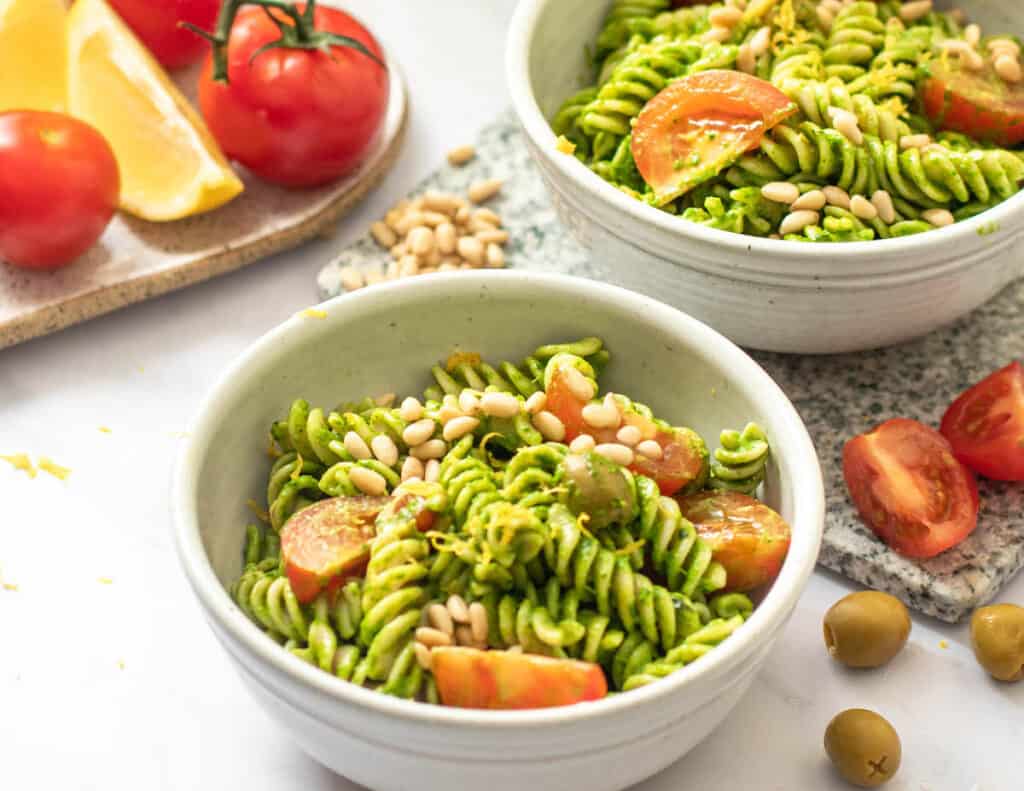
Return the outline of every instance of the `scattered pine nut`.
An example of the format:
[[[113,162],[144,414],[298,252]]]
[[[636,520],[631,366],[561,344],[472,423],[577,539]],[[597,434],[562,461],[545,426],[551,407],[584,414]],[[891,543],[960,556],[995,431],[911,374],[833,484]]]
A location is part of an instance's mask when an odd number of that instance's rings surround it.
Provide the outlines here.
[[[342,268],[339,273],[340,281],[344,289],[349,292],[362,288],[366,283],[363,274],[358,270],[350,266]]]
[[[397,463],[399,452],[397,447],[392,439],[385,434],[381,434],[374,437],[371,441],[370,446],[375,457],[382,463],[390,467]]]
[[[576,368],[572,366],[565,366],[562,370],[562,375],[568,389],[577,400],[588,402],[594,398],[595,392],[594,384]]]
[[[439,480],[440,474],[440,462],[436,459],[429,459],[425,465],[425,475],[424,480],[428,482],[435,482]]]
[[[816,13],[820,24],[824,31],[830,32],[833,26],[835,19],[834,13],[827,7],[823,4],[819,4],[816,8]]]
[[[594,452],[622,466],[629,466],[634,461],[634,453],[632,449],[624,445],[617,443],[602,443],[595,447]]]
[[[565,426],[557,416],[547,410],[542,410],[533,416],[532,421],[533,425],[547,441],[560,442],[565,438],[566,431]]]
[[[509,393],[499,392],[487,392],[482,397],[480,401],[481,407],[485,414],[495,417],[504,418],[513,417],[519,412],[520,404],[517,398]]]
[[[587,404],[582,411],[582,416],[584,421],[587,425],[597,429],[610,428],[618,428],[621,421],[619,413],[615,407],[604,404]]]
[[[398,237],[394,230],[383,222],[379,221],[371,224],[371,233],[377,243],[384,248],[392,248],[398,241]]]
[[[787,182],[772,182],[763,186],[761,192],[764,198],[770,201],[790,205],[800,197],[799,188],[794,184]]]
[[[820,190],[813,190],[802,195],[793,203],[791,207],[794,211],[799,210],[805,210],[820,211],[825,207],[827,200],[825,193]]]
[[[460,167],[471,161],[476,155],[475,147],[471,145],[463,145],[451,150],[447,155],[448,162],[453,166]]]
[[[906,135],[900,138],[900,145],[901,149],[918,148],[924,148],[932,143],[931,137],[927,134]]]
[[[595,448],[596,444],[594,437],[588,434],[581,434],[572,441],[569,446],[570,450],[575,453],[585,453],[591,451]]]
[[[432,670],[432,656],[429,648],[417,641],[413,644],[414,651],[417,661],[422,668],[428,671]]]
[[[445,222],[435,229],[435,236],[438,250],[443,254],[447,255],[455,252],[457,238],[455,226],[449,222]]]
[[[964,36],[967,43],[973,48],[977,48],[981,40],[982,31],[979,25],[975,24],[969,24],[964,31]]]
[[[480,422],[477,418],[461,415],[450,420],[445,424],[442,435],[446,441],[453,442],[470,433],[478,427]]]
[[[483,244],[494,244],[503,245],[507,243],[509,239],[509,235],[508,231],[501,229],[488,229],[477,232],[475,235]]]
[[[911,2],[907,2],[902,5],[899,12],[900,18],[906,22],[915,22],[922,18],[932,11],[933,7],[933,0],[911,0]]]
[[[875,207],[881,220],[888,225],[893,224],[896,220],[896,212],[891,195],[886,190],[878,190],[872,195],[871,202]]]
[[[449,634],[441,630],[427,626],[421,626],[415,630],[415,639],[420,643],[429,648],[452,645],[452,639]]]
[[[349,477],[352,483],[361,491],[365,494],[373,496],[379,496],[385,494],[387,489],[387,483],[384,477],[375,471],[362,467],[352,467],[349,472]]]
[[[402,402],[399,408],[399,416],[407,422],[414,422],[420,419],[423,414],[423,406],[415,397],[407,397]]]
[[[1013,84],[1020,83],[1024,74],[1020,61],[1012,55],[1006,54],[1000,54],[994,61],[993,67],[997,74],[1003,81]]]
[[[461,596],[455,594],[450,596],[446,603],[446,606],[453,621],[457,624],[469,624],[469,613],[467,605],[465,601]]]
[[[825,186],[822,190],[829,205],[835,206],[847,210],[850,208],[850,195],[843,189],[836,186]]]
[[[769,50],[771,43],[771,27],[766,26],[759,29],[755,35],[751,39],[749,43],[752,52],[755,57],[759,57]]]
[[[486,247],[486,258],[487,266],[491,268],[503,268],[505,264],[504,252],[497,244],[488,244]]]
[[[401,477],[403,482],[414,478],[422,480],[424,477],[424,464],[418,459],[410,456],[405,459],[402,466]]]
[[[428,622],[436,629],[444,633],[450,637],[454,632],[454,623],[448,610],[444,605],[438,603],[434,603],[428,606],[426,611]]]
[[[346,450],[357,460],[365,460],[371,458],[372,454],[369,447],[359,434],[353,431],[349,431],[344,435],[343,443]]]
[[[663,450],[658,442],[651,440],[644,440],[637,445],[635,449],[641,456],[652,459],[660,459],[663,454]]]
[[[714,8],[708,15],[708,21],[713,26],[729,28],[733,28],[743,18],[743,13],[737,8],[729,6],[722,6],[724,7]]]
[[[447,452],[448,448],[447,444],[441,439],[431,439],[410,449],[410,455],[425,461],[442,458]]]
[[[850,211],[858,218],[864,220],[875,220],[878,216],[878,210],[868,199],[860,195],[854,195],[851,199]]]
[[[531,414],[536,414],[545,408],[547,399],[545,391],[538,391],[530,396],[526,401],[525,406],[526,411]]]
[[[486,642],[488,635],[488,616],[485,607],[479,602],[474,602],[468,607],[471,631],[474,642],[481,643]]]
[[[749,74],[753,74],[756,69],[756,57],[754,56],[752,48],[749,43],[744,43],[739,48],[736,64],[738,69],[743,72]]]
[[[480,240],[470,236],[466,236],[459,239],[457,243],[457,250],[460,256],[468,263],[475,267],[483,266],[484,260],[484,247]]]
[[[617,442],[632,448],[639,444],[642,438],[642,434],[638,427],[631,425],[627,425],[620,428],[616,435]]]
[[[815,225],[819,222],[820,216],[818,212],[807,210],[803,210],[790,213],[786,218],[785,217],[780,225],[779,231],[783,236],[802,232],[806,227]]]
[[[472,202],[478,204],[482,203],[496,196],[500,192],[505,180],[498,178],[492,178],[472,184],[467,191],[467,195]]]
[[[403,432],[402,438],[406,445],[411,447],[420,445],[429,440],[435,431],[436,425],[434,421],[430,418],[423,418],[406,426]]]
[[[729,27],[720,26],[716,27],[711,27],[708,31],[704,33],[700,40],[704,44],[714,43],[723,43],[731,37],[733,30]]]
[[[946,227],[954,223],[955,219],[951,212],[945,209],[930,209],[921,213],[922,219],[934,226],[938,228]]]

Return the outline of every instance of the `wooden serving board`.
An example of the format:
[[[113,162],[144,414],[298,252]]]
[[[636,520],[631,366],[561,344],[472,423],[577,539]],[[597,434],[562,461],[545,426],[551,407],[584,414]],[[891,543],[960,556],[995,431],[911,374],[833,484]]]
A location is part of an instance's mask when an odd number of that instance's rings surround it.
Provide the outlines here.
[[[339,182],[318,189],[293,191],[269,185],[244,172],[245,191],[235,200],[213,212],[169,223],[150,223],[122,214],[117,215],[97,244],[73,264],[55,272],[31,272],[0,262],[0,349],[56,331],[131,304],[229,272],[274,253],[296,246],[323,232],[349,210],[386,174],[397,158],[406,127],[407,95],[401,72],[390,62],[391,92],[382,132],[371,154],[355,173]],[[191,69],[176,78],[186,95],[193,96],[197,73]]]

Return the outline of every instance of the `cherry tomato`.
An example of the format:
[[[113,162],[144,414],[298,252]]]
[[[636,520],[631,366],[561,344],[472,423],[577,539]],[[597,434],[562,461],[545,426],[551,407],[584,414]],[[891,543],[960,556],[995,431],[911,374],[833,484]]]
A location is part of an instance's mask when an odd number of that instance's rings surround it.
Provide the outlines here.
[[[989,376],[960,395],[947,410],[942,420],[940,430],[950,443],[957,459],[979,474],[994,480],[1024,481],[1024,369],[1020,362],[1015,362]]]
[[[168,68],[178,68],[197,61],[207,52],[209,45],[202,37],[187,29],[179,26],[180,22],[187,22],[205,30],[211,29],[216,21],[221,4],[219,0],[128,0],[107,0],[162,65]]]
[[[261,48],[280,40],[282,33],[263,7],[244,7],[235,16],[226,50],[226,82],[219,79],[217,66],[224,47],[217,47],[205,63],[199,85],[199,104],[211,131],[227,155],[267,181],[290,187],[311,187],[334,181],[359,165],[374,142],[383,123],[389,92],[389,80],[381,49],[374,37],[356,20],[340,10],[316,6],[311,26],[305,16],[300,26],[310,49],[284,45],[258,52]],[[356,40],[369,54],[353,46],[338,46],[329,34]],[[294,28],[295,22],[276,9],[269,13],[283,25]],[[305,10],[304,3],[293,6],[300,12]]]
[[[843,470],[851,498],[863,521],[893,549],[911,558],[930,558],[960,543],[976,528],[979,503],[977,487],[972,473],[956,459],[947,440],[935,430],[914,420],[897,418],[885,422],[870,432],[857,436],[846,443],[843,452]]]
[[[1011,85],[1002,80],[994,71],[990,63],[986,63],[985,71],[977,73],[963,71],[955,66],[934,63],[927,66],[931,75],[922,82],[921,98],[926,114],[939,129],[963,133],[976,139],[1008,147],[1024,143],[1024,85]]]
[[[723,565],[727,572],[727,591],[749,592],[771,582],[778,576],[790,546],[791,531],[789,526],[777,512],[754,498],[742,493],[706,491],[678,499],[684,516],[694,524],[700,536],[712,549],[714,559]]]
[[[765,132],[797,111],[797,107],[787,96],[770,83],[742,72],[721,70],[711,70],[694,74],[672,83],[649,101],[636,119],[631,142],[632,152],[637,166],[646,183],[654,189],[656,205],[663,205],[719,173],[743,154],[759,145]]]
[[[62,114],[33,111],[16,111],[0,114],[0,258],[20,267],[39,269],[56,269],[71,262],[95,243],[107,226],[117,207],[120,189],[120,176],[112,149],[99,132],[87,124]]]
[[[285,523],[281,530],[281,551],[286,573],[296,597],[300,603],[312,602],[321,591],[334,588],[349,577],[359,575],[365,570],[370,555],[370,543],[375,535],[375,519],[390,502],[389,497],[337,497],[318,502],[298,512]]]
[[[654,439],[662,447],[662,456],[656,460],[638,456],[629,469],[656,480],[663,495],[672,495],[706,477],[708,463],[706,446],[698,435],[688,428],[663,428],[648,418],[625,408],[616,400],[622,425],[632,425],[639,429],[642,440]],[[546,409],[558,417],[566,428],[565,442],[568,443],[582,434],[590,434],[598,444],[617,442],[617,428],[597,429],[586,424],[581,414],[586,403],[575,396],[569,387],[563,369],[554,372],[546,389]]]
[[[492,650],[486,651],[460,647],[440,647],[431,652],[433,673],[442,703],[451,706],[480,709],[527,709],[563,706],[603,698],[607,693],[607,683],[601,667],[593,663]]]

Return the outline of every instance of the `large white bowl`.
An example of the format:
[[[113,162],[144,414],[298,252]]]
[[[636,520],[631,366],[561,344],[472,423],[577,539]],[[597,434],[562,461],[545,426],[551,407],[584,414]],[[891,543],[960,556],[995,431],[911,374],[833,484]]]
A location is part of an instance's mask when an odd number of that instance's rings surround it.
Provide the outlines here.
[[[556,151],[556,138],[548,123],[565,99],[590,81],[587,53],[610,3],[591,0],[521,0],[509,32],[506,56],[507,77],[515,109],[562,221],[590,252],[598,278],[662,299],[707,323],[745,347],[784,352],[830,353],[880,347],[920,336],[973,310],[1024,273],[1024,256],[1020,243],[1024,229],[1024,195],[1020,194],[980,216],[939,231],[900,239],[828,245],[762,239],[706,228],[645,205],[614,188],[573,157]],[[1024,32],[1018,0],[959,3],[990,32]]]
[[[262,338],[223,376],[203,404],[177,467],[173,495],[175,535],[181,562],[216,635],[255,697],[303,749],[327,766],[370,788],[448,791],[452,789],[598,791],[623,788],[669,765],[697,744],[726,716],[753,680],[792,611],[815,564],[823,526],[823,487],[814,448],[795,409],[764,371],[738,348],[699,322],[646,297],[584,280],[507,271],[433,276],[369,289],[325,303],[326,319],[295,317]],[[346,683],[299,660],[262,633],[233,602],[226,589],[241,570],[244,526],[252,518],[244,503],[265,492],[267,428],[299,395],[321,405],[388,391],[416,394],[427,384],[429,366],[458,347],[480,351],[490,359],[519,359],[539,344],[591,335],[604,337],[613,355],[607,385],[645,400],[661,415],[685,422],[713,440],[718,429],[756,420],[766,429],[775,451],[766,484],[766,499],[790,521],[795,537],[780,577],[748,622],[713,653],[665,680],[633,692],[585,705],[527,712],[480,712],[402,701]]]

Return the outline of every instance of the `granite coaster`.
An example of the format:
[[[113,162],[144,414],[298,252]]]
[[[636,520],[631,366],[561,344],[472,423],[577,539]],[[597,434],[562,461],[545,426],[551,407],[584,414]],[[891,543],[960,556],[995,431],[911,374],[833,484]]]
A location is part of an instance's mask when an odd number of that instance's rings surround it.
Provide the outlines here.
[[[863,584],[896,595],[917,611],[954,623],[991,599],[1024,564],[1024,485],[980,481],[981,507],[978,530],[960,546],[926,562],[911,561],[892,552],[861,524],[849,501],[841,470],[841,451],[845,440],[893,416],[911,417],[936,427],[946,406],[963,390],[1014,359],[1024,358],[1024,327],[1021,309],[1024,281],[1007,287],[998,297],[966,318],[918,341],[881,351],[826,357],[751,352],[791,398],[807,425],[819,453],[825,478],[828,512],[820,564]],[[529,158],[523,137],[510,111],[483,130],[477,142],[478,157],[464,168],[443,167],[423,181],[413,194],[432,188],[463,193],[471,182],[496,175],[508,179],[495,204],[512,236],[506,254],[510,267],[591,276],[586,254],[557,219],[541,177]],[[367,269],[383,265],[389,257],[367,236],[326,266],[317,280],[323,298],[339,294],[338,269],[345,264]]]

